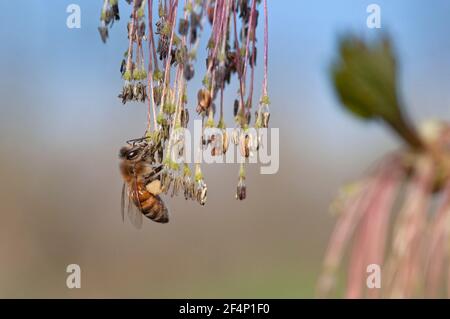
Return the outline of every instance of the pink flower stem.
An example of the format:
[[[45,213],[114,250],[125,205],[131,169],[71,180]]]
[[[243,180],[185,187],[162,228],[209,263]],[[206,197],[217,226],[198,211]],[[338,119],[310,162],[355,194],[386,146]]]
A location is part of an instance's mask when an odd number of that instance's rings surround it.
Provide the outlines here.
[[[263,95],[264,97],[268,95],[268,15],[267,0],[264,0],[264,16],[265,20],[264,27],[264,70],[263,89]]]
[[[158,66],[153,34],[153,19],[152,14],[153,0],[148,0],[148,13],[149,35],[148,41],[149,49],[149,55],[148,70],[147,79],[148,99],[147,122],[147,132],[151,132],[151,118],[150,114],[153,113],[153,124],[155,129],[157,129],[156,114],[156,107],[154,98],[153,71],[153,63],[154,61],[156,71],[158,70]],[[152,59],[152,48],[153,50],[153,59]]]
[[[222,36],[223,32],[222,31],[225,27],[226,10],[225,9],[225,1],[222,1],[220,6],[219,9],[220,11],[218,15],[216,16],[220,18],[219,22],[216,26],[214,37],[215,41],[214,45],[214,49],[210,59],[210,61],[208,69],[208,73],[210,73],[216,63],[217,59],[218,51],[219,46],[222,40]],[[213,76],[212,77],[211,93],[214,92],[215,82],[215,77]],[[214,75],[214,69],[212,75]]]
[[[134,0],[133,3],[132,13],[131,22],[129,33],[129,45],[128,50],[127,65],[127,69],[131,74],[132,69],[132,65],[133,47],[133,38],[135,30],[136,10],[136,0]]]
[[[233,1],[233,15],[234,33],[235,43],[237,71],[239,80],[240,99],[241,101],[239,111],[240,114],[243,115],[244,99],[244,93],[245,87],[244,89],[245,84],[243,78],[241,63],[240,49],[238,36],[237,33],[237,22],[236,13],[237,7],[236,9],[236,5]],[[241,121],[241,127],[243,123]]]
[[[174,0],[174,2],[172,6],[171,15],[169,15],[174,17],[169,21],[171,21],[170,26],[171,24],[171,35],[170,39],[169,44],[168,56],[166,60],[164,79],[162,96],[161,99],[161,107],[164,107],[164,102],[166,93],[166,89],[169,81],[170,69],[172,57],[171,50],[173,43],[174,34],[175,28],[178,3],[178,0]]]
[[[248,58],[250,42],[250,37],[252,33],[252,27],[255,19],[254,19],[256,15],[256,0],[252,0],[250,17],[249,22],[249,28],[247,32],[246,44],[245,49],[245,54],[244,65],[243,76],[244,80],[246,77],[246,73],[248,62]]]
[[[252,47],[252,54],[251,61],[252,59],[251,68],[251,73],[250,86],[248,98],[248,104],[247,106],[249,110],[249,112],[252,106],[252,102],[254,83],[254,74],[255,68],[254,68],[256,60],[255,60],[256,40],[256,19],[254,20],[252,28],[253,32]],[[256,15],[256,10],[254,14]]]
[[[214,63],[217,57],[217,50],[220,40],[220,36],[222,25],[222,11],[224,11],[223,6],[223,1],[216,0],[215,4],[214,15],[213,25],[212,30],[213,28],[213,33],[214,47],[212,51],[210,51],[210,58],[208,66],[208,73],[210,73],[211,72],[214,65]],[[220,18],[219,22],[218,18]],[[220,1],[220,6],[219,4]]]
[[[148,0],[148,14],[149,34],[149,52],[153,52],[153,56],[154,70],[157,71],[159,70],[158,61],[155,43],[154,39],[153,24],[153,0]],[[152,61],[151,57],[151,53],[149,53],[150,59],[149,61]]]

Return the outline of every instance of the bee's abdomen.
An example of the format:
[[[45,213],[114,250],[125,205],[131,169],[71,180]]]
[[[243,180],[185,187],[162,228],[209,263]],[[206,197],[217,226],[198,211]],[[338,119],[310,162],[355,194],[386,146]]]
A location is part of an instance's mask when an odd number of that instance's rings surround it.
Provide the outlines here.
[[[150,193],[147,193],[150,195],[145,201],[141,202],[142,212],[146,217],[156,222],[163,223],[167,223],[169,220],[168,211],[164,204],[158,195],[156,196]]]

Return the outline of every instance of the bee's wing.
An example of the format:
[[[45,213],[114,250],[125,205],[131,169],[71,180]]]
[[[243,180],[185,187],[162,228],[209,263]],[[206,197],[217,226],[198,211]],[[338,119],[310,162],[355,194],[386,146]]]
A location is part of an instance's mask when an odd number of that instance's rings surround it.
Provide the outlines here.
[[[142,213],[138,208],[133,202],[129,201],[128,205],[127,214],[128,212],[128,217],[130,221],[133,225],[135,227],[138,229],[141,229],[142,227],[143,220]]]
[[[123,223],[125,219],[125,201],[129,200],[128,197],[126,183],[123,183],[121,195],[121,215]]]
[[[142,227],[142,214],[138,208],[133,202],[131,198],[133,190],[130,190],[124,182],[124,184],[122,188],[121,209],[122,220],[124,221],[125,219],[125,209],[127,212],[127,214],[130,221],[133,225],[135,227],[139,229]]]

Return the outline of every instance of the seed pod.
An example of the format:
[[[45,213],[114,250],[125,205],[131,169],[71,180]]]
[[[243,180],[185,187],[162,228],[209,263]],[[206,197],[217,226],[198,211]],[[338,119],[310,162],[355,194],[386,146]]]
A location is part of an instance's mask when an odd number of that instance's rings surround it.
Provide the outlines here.
[[[209,91],[205,89],[200,89],[197,96],[198,98],[198,106],[197,111],[200,110],[202,111],[198,113],[200,113],[206,111],[210,108],[211,104],[211,95]]]
[[[183,184],[183,177],[181,176],[177,176],[174,181],[174,184],[172,190],[171,197],[176,196],[178,195],[179,191]]]
[[[185,175],[183,181],[184,195],[186,200],[191,199],[194,197],[194,190],[195,186],[194,183],[193,183],[190,175]]]
[[[134,3],[135,8],[139,8],[142,4],[142,1],[144,0],[136,0]]]
[[[233,131],[232,136],[232,140],[235,145],[238,145],[240,141],[240,130],[237,128],[236,127]]]
[[[179,22],[179,29],[178,31],[180,35],[185,36],[187,35],[189,27],[189,21],[185,19],[180,19]]]
[[[239,178],[239,181],[237,186],[236,197],[237,200],[244,200],[246,197],[246,187],[245,183],[244,178]]]
[[[140,83],[136,83],[134,86],[133,91],[133,95],[134,95],[133,97],[135,101],[140,101],[141,99],[142,92],[141,88]]]
[[[227,72],[226,66],[222,65],[220,65],[216,68],[215,75],[215,79],[216,85],[214,85],[218,88],[224,87],[224,83]]]
[[[193,44],[196,42],[198,36],[198,32],[196,28],[191,27],[190,38],[190,43]]]
[[[211,135],[211,147],[212,145],[211,151],[211,155],[214,156],[218,156],[223,154],[223,137],[222,133],[218,134],[215,134]]]
[[[251,55],[249,55],[249,62],[252,68],[256,67],[257,55],[257,48],[255,47],[254,46],[253,51]]]
[[[125,87],[122,87],[122,91],[118,96],[121,100],[122,98],[122,103],[125,104],[126,102],[126,91]]]
[[[153,90],[153,97],[156,105],[160,105],[161,101],[162,93],[160,87],[154,87]]]
[[[185,128],[187,128],[187,127],[189,120],[189,114],[188,109],[185,109],[185,108],[181,110],[180,114],[180,118],[181,126]]]
[[[249,134],[245,133],[240,136],[240,143],[239,141],[241,155],[246,158],[250,157],[251,153],[250,152],[252,144],[252,136]]]
[[[128,101],[132,101],[133,97],[133,88],[131,84],[128,84],[126,87],[126,100]]]
[[[227,131],[225,130],[223,130],[222,135],[222,148],[224,155],[227,152],[229,144],[229,140]]]
[[[245,118],[247,125],[249,125],[251,121],[251,115],[250,111],[247,111],[245,114]]]
[[[125,73],[126,69],[126,62],[124,58],[121,63],[120,72],[122,75],[122,77]]]
[[[202,180],[204,179],[201,179],[197,181],[196,186],[196,198],[197,200],[202,206],[206,204],[207,196],[207,188],[206,183]]]
[[[191,30],[195,30],[200,27],[201,23],[202,14],[197,14],[194,12],[192,12],[190,18]]]
[[[207,8],[207,12],[208,20],[210,23],[212,25],[214,21],[214,12],[215,14],[214,6],[210,6]]]
[[[116,3],[112,5],[112,10],[115,20],[120,20],[119,10],[118,3]]]
[[[112,18],[113,18],[111,9],[107,9],[109,10],[106,10],[105,14],[104,19],[106,25],[110,25],[111,24],[112,26],[111,20],[112,22]]]
[[[192,64],[186,64],[184,67],[183,72],[184,76],[187,81],[191,80],[194,76],[195,73],[194,68]]]
[[[142,21],[139,26],[137,32],[139,38],[142,38],[145,34],[145,32],[146,26],[144,21]]]
[[[108,28],[103,26],[102,27],[98,27],[98,30],[101,37],[102,42],[105,43],[106,43],[106,42],[108,38]]]
[[[194,195],[194,184],[191,183],[186,185],[184,191],[184,195],[186,200],[191,199],[193,199]]]
[[[210,142],[210,141],[207,137],[203,136],[202,139],[202,149],[205,150],[206,150]]]
[[[217,156],[221,155],[221,153],[220,149],[216,146],[215,146],[211,148],[211,156]]]
[[[163,171],[161,175],[161,191],[166,194],[167,193],[169,188],[170,188],[170,177],[167,171]]]
[[[135,84],[132,89],[133,100],[136,100],[139,94],[139,88],[137,84]]]
[[[234,102],[234,110],[233,108],[234,112],[234,117],[236,117],[239,110],[239,101],[236,99]]]
[[[255,135],[249,134],[250,137],[249,142],[250,156],[253,156],[253,152],[258,151],[259,147],[259,140],[258,135]]]
[[[147,89],[146,85],[142,85],[142,97],[141,102],[145,102],[147,98]]]
[[[257,131],[256,142],[255,141],[256,145],[256,151],[260,151],[258,150],[263,147],[263,146],[262,140],[263,134],[262,130],[258,129]]]
[[[270,113],[267,111],[262,113],[262,124],[264,128],[268,128],[269,126]]]

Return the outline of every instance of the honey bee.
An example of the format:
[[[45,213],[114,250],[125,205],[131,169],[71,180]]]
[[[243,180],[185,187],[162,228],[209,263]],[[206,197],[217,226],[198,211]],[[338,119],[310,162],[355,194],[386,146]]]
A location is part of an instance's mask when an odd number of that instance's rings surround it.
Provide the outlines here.
[[[121,207],[122,219],[125,219],[125,205],[127,201],[126,209],[131,223],[137,228],[142,227],[142,215],[156,222],[165,223],[169,221],[168,209],[158,194],[162,193],[161,186],[161,178],[162,164],[155,163],[155,153],[158,152],[157,148],[152,147],[146,142],[144,138],[128,141],[126,146],[122,147],[119,152],[120,164],[120,171],[124,181],[122,189]]]

